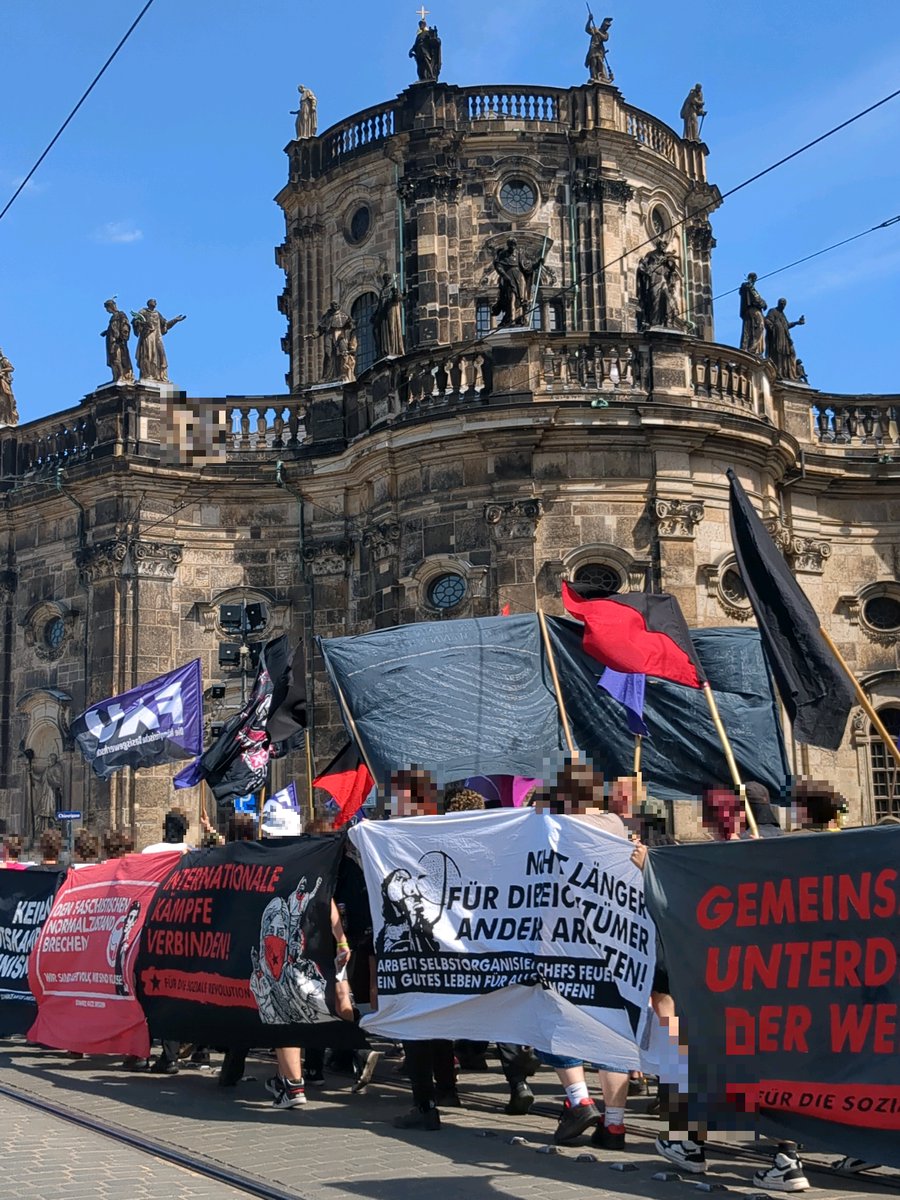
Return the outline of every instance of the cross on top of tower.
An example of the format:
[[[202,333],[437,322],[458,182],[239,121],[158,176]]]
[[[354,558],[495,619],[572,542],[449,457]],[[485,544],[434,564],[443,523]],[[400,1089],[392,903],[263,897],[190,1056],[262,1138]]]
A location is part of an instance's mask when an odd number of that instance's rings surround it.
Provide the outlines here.
[[[426,17],[430,15],[430,11],[425,9],[424,3],[420,10],[417,11],[417,15],[419,16],[420,20],[425,21]]]

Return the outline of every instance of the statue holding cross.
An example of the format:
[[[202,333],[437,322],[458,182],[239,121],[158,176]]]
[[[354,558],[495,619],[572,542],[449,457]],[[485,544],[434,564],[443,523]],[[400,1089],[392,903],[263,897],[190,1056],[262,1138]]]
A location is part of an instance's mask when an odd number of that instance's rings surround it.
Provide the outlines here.
[[[441,40],[436,26],[429,27],[426,19],[429,14],[423,5],[418,14],[420,19],[415,42],[409,52],[409,57],[415,59],[419,82],[437,82],[442,68],[442,59]]]

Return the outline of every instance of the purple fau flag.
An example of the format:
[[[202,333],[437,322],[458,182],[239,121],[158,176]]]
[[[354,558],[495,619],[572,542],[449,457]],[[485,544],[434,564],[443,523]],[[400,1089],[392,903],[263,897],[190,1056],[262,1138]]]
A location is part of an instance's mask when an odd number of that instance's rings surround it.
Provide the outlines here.
[[[648,736],[650,732],[643,719],[646,675],[639,673],[625,673],[606,667],[598,683],[611,697],[619,702],[626,709],[628,729],[635,735]]]
[[[137,769],[192,758],[202,751],[202,728],[203,720],[201,666],[199,658],[185,666],[121,695],[104,700],[92,706],[74,720],[70,730],[85,759],[99,778],[105,779],[126,766]]]

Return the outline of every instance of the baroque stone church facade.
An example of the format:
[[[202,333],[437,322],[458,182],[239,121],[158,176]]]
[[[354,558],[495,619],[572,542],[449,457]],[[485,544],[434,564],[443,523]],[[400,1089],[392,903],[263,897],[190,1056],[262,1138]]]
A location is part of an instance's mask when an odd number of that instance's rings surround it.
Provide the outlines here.
[[[208,737],[236,709],[252,676],[254,646],[283,631],[295,639],[354,634],[398,623],[534,610],[560,612],[560,580],[588,581],[604,591],[663,590],[676,594],[690,625],[725,625],[752,620],[729,537],[726,467],[734,466],[828,630],[893,732],[900,733],[900,503],[897,396],[839,396],[779,377],[773,361],[715,341],[711,267],[717,188],[706,179],[706,145],[629,104],[610,80],[569,87],[460,87],[428,79],[318,135],[307,113],[287,149],[288,179],[277,199],[285,215],[285,239],[275,252],[287,282],[278,304],[286,319],[287,388],[284,394],[223,399],[187,397],[165,384],[122,382],[101,387],[65,411],[0,433],[3,536],[0,704],[0,816],[8,830],[29,836],[61,808],[80,810],[91,828],[132,827],[141,844],[157,838],[162,814],[173,801],[170,767],[93,779],[69,736],[69,721],[86,706],[198,657],[203,665]],[[868,721],[857,712],[837,754],[789,745],[795,771],[831,780],[846,794],[855,823],[900,810],[900,792]],[[340,718],[321,661],[309,656],[316,762],[321,767],[341,741]],[[640,293],[653,257],[667,281],[669,316],[654,324]],[[273,784],[306,777],[302,761],[276,763]],[[197,791],[179,794],[198,816]],[[254,616],[235,634],[234,614]]]

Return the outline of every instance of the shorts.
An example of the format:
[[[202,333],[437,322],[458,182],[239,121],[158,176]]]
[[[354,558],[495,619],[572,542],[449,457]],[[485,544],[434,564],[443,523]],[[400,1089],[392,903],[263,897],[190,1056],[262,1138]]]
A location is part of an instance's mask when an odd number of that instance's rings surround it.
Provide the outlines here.
[[[589,1063],[577,1058],[556,1055],[536,1049],[535,1054],[541,1063],[555,1069],[568,1069],[585,1066],[592,1069],[618,1072],[617,1068],[599,1064]]]

